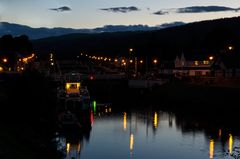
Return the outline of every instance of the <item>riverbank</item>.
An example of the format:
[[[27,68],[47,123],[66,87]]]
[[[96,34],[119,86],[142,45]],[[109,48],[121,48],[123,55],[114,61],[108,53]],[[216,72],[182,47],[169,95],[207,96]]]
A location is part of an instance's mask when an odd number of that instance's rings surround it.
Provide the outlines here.
[[[59,159],[62,155],[56,151],[56,145],[52,140],[55,134],[55,88],[53,88],[49,80],[41,76],[38,72],[30,72],[32,71],[21,74],[7,75],[1,76],[0,91],[1,97],[0,130],[1,128],[0,137],[0,158],[4,158],[33,159]]]
[[[116,105],[123,106],[131,106],[140,107],[146,105],[154,105],[166,109],[173,109],[178,111],[201,112],[235,112],[237,105],[238,101],[240,92],[240,87],[229,87],[225,85],[214,85],[195,83],[191,83],[179,81],[173,81],[167,84],[161,86],[157,86],[150,89],[146,89],[134,88],[135,89],[128,88],[126,81],[122,81],[118,83],[111,81],[97,81],[98,84],[94,83],[89,85],[91,92],[96,98],[100,95],[102,99],[109,100]]]

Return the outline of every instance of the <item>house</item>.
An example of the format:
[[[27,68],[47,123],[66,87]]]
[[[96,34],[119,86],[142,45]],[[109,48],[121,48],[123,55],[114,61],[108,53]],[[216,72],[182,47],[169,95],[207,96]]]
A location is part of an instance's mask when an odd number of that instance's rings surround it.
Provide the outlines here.
[[[240,56],[237,54],[222,54],[224,55],[219,55],[216,59],[212,66],[212,68],[213,76],[218,77],[223,77],[227,78],[236,77],[240,77]]]
[[[160,64],[160,66],[158,72],[160,74],[164,76],[168,76],[166,77],[171,76],[173,75],[173,71],[175,67],[174,62],[172,61],[162,61]]]
[[[180,57],[178,55],[176,58],[174,62],[175,66],[173,70],[173,74],[177,77],[181,77],[183,76],[187,77],[202,76],[210,76],[211,74],[211,67],[213,63],[213,60],[209,60],[208,58],[195,58],[189,59],[185,58],[184,54],[182,53]]]

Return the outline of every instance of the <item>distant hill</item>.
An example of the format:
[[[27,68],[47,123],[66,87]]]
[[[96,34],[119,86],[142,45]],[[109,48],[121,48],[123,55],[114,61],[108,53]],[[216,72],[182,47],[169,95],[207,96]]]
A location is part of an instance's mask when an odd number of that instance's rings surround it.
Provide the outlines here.
[[[134,52],[133,53],[139,56],[145,56],[147,55],[156,56],[162,59],[174,59],[179,54],[184,53],[188,58],[205,57],[209,55],[215,55],[226,50],[227,46],[232,45],[234,46],[234,51],[239,53],[240,39],[240,17],[235,17],[233,18],[226,18],[192,23],[175,27],[158,30],[149,31],[121,32],[94,34],[71,34],[57,37],[35,40],[33,41],[34,49],[43,55],[53,51],[60,57],[64,58],[80,54],[80,52],[85,52],[89,54],[96,55],[94,54],[113,56],[120,55],[129,55],[129,48],[133,48]]]
[[[160,29],[175,26],[182,25],[185,23],[181,22],[168,23],[153,27],[152,27],[145,25],[132,25],[128,26],[122,25],[107,25],[103,27],[92,29],[82,29],[62,28],[32,28],[28,26],[25,25],[13,24],[5,22],[0,22],[0,36],[2,36],[8,34],[15,36],[27,35],[30,39],[37,39],[55,36],[57,36],[74,33],[93,33],[112,32],[131,31],[147,31]]]

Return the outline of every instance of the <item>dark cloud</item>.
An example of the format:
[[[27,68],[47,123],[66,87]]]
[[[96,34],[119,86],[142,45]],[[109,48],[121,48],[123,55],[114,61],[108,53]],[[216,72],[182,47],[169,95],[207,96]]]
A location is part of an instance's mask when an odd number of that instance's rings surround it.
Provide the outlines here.
[[[161,10],[156,12],[152,13],[154,14],[157,15],[161,15],[170,14],[168,13],[170,12]]]
[[[180,13],[196,13],[209,12],[213,12],[228,11],[238,11],[238,9],[228,7],[222,6],[194,6],[190,7],[176,9],[178,10],[175,12]]]
[[[237,11],[240,9],[238,8],[233,8],[222,6],[190,6],[192,7],[188,7],[173,9],[167,9],[158,11],[153,13],[154,14],[159,15],[163,15],[173,13],[199,13],[212,12],[216,12],[233,11]]]
[[[67,11],[71,11],[72,9],[70,7],[64,6],[63,7],[55,8],[51,8],[50,10],[61,12]]]
[[[140,9],[134,6],[130,6],[132,7],[122,7],[108,8],[104,8],[100,9],[100,10],[112,12],[116,13],[120,12],[121,13],[125,13],[135,11],[140,11]]]

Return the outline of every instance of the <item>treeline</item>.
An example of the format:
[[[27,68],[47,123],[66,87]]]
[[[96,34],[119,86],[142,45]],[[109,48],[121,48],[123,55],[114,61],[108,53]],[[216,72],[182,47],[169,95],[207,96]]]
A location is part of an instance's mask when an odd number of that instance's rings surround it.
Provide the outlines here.
[[[31,42],[27,36],[25,35],[20,36],[18,37],[14,37],[11,35],[5,35],[0,38],[0,57],[1,61],[0,61],[2,64],[2,59],[5,58],[9,61],[4,65],[10,66],[14,66],[16,63],[18,58],[25,57],[33,52],[33,47]]]
[[[129,55],[129,47],[134,49],[133,53],[139,56],[144,56],[149,55],[158,57],[166,60],[170,59],[171,60],[175,58],[177,54],[181,54],[183,52],[188,57],[195,57],[211,55],[226,51],[227,47],[230,45],[234,46],[235,51],[238,52],[240,39],[240,17],[235,17],[233,18],[229,18],[214,20],[191,23],[186,25],[169,28],[156,31],[121,32],[93,34],[71,34],[63,36],[42,39],[33,41],[34,48],[43,55],[47,54],[50,52],[54,52],[61,57],[65,58],[78,55],[83,52],[94,55],[103,55],[114,56]]]

